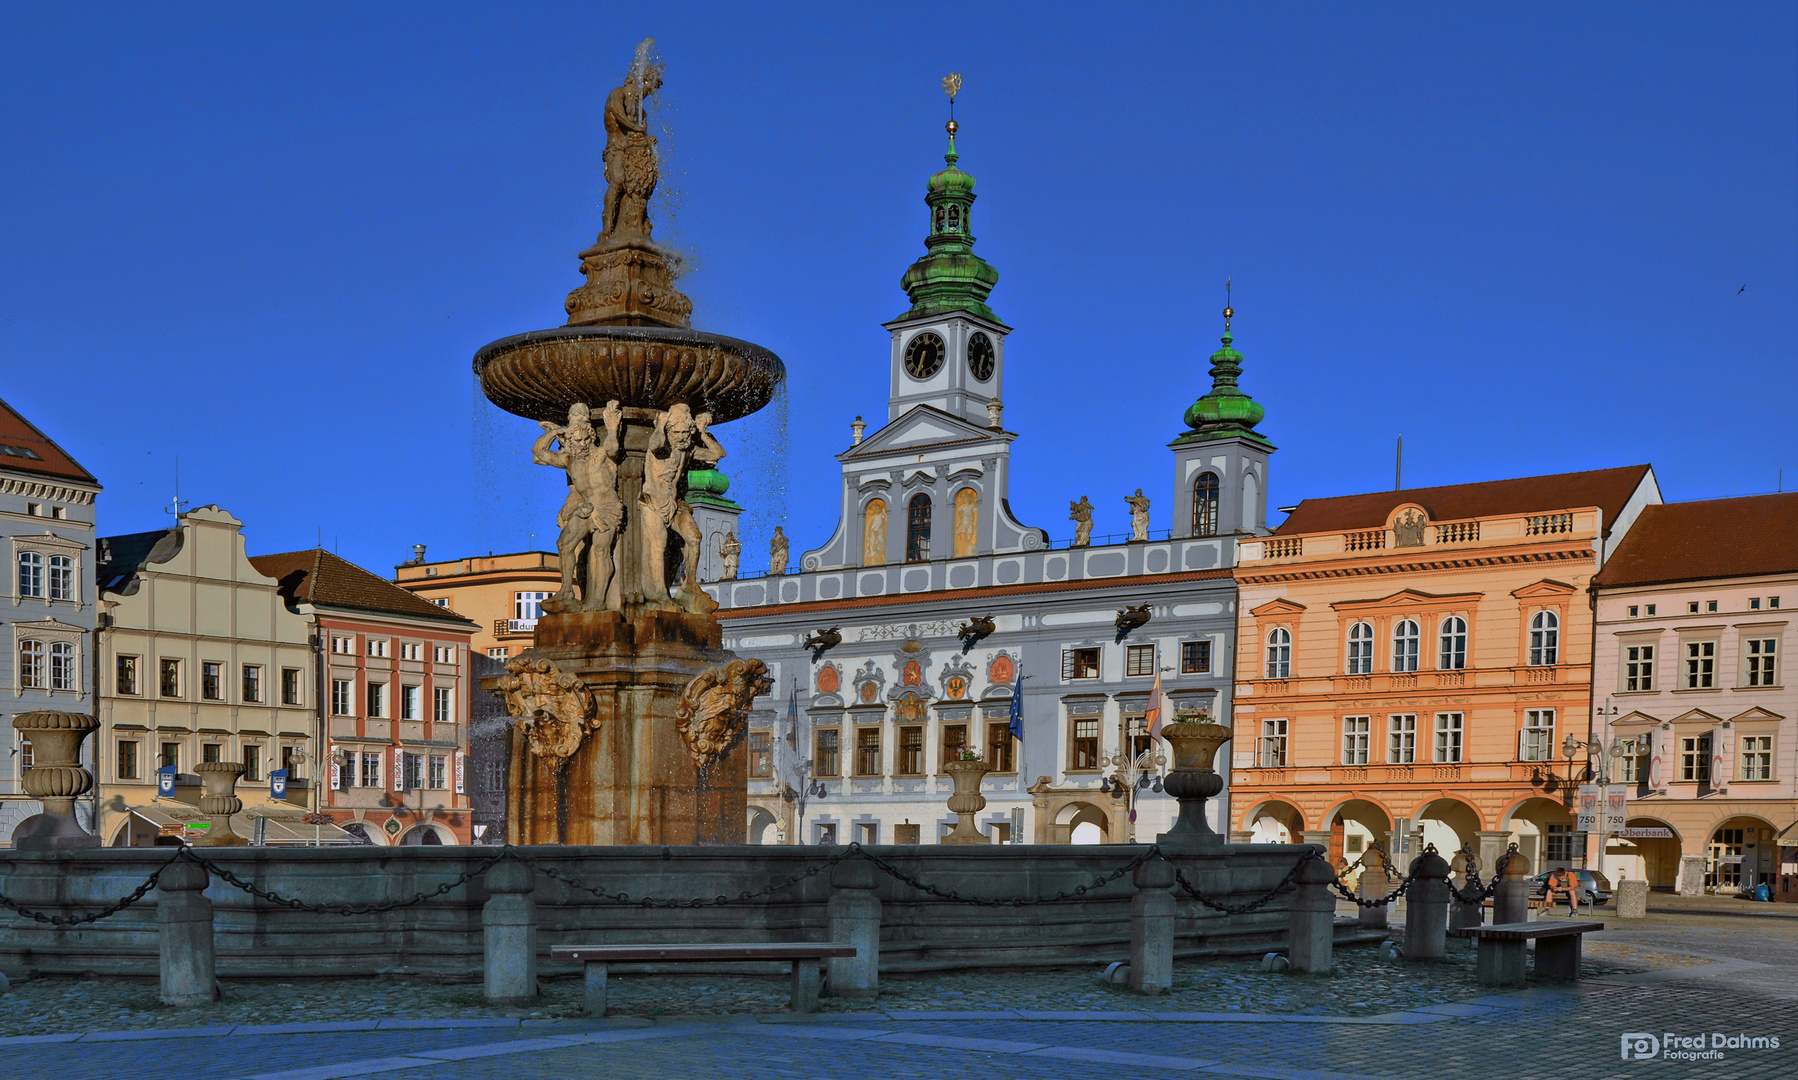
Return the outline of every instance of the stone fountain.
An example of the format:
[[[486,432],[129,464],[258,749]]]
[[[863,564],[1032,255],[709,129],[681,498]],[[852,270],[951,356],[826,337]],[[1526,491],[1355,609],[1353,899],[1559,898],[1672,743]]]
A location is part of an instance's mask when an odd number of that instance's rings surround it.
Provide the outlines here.
[[[607,193],[599,239],[579,255],[586,282],[567,296],[568,324],[494,341],[475,354],[474,368],[486,397],[502,409],[540,422],[532,460],[565,471],[569,493],[557,517],[561,583],[536,625],[534,644],[483,685],[504,696],[509,713],[507,843],[588,845],[742,843],[746,827],[746,709],[771,686],[765,664],[723,651],[714,603],[697,585],[702,537],[685,499],[688,471],[710,469],[726,454],[710,429],[765,407],[785,373],[780,359],[759,345],[690,328],[692,304],[674,285],[678,257],[654,242],[648,208],[659,176],[654,137],[648,131],[648,105],[662,84],[662,70],[646,40],[605,107]]]

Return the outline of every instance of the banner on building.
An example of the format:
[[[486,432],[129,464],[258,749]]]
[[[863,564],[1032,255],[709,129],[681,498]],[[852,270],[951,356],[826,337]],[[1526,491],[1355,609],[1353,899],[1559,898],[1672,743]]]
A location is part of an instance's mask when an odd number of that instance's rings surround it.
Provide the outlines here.
[[[1601,818],[1601,807],[1604,800],[1603,790],[1599,785],[1588,784],[1579,786],[1577,798],[1577,819],[1575,830],[1581,832],[1595,832],[1599,830]]]
[[[331,790],[342,790],[348,786],[344,782],[344,767],[341,750],[333,744],[327,751],[327,758],[329,765],[329,781]]]
[[[405,788],[404,763],[404,751],[397,746],[392,749],[392,761],[391,780],[392,790],[396,792],[403,792]]]
[[[454,754],[454,793],[459,794],[465,793],[465,769],[466,755],[459,751]]]
[[[1609,785],[1604,790],[1604,802],[1602,818],[1603,831],[1614,834],[1620,832],[1625,827],[1628,805],[1628,785]]]
[[[269,775],[271,799],[285,799],[287,792],[288,774],[286,769],[271,771]]]
[[[175,791],[177,767],[172,765],[163,767],[158,770],[158,795],[164,797],[172,797]]]

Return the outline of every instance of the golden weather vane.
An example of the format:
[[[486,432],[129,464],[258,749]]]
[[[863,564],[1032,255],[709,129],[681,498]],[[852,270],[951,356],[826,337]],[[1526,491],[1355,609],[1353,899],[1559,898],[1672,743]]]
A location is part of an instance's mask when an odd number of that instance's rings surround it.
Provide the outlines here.
[[[962,77],[959,73],[951,73],[942,79],[942,86],[946,94],[953,100],[958,94],[963,82]]]

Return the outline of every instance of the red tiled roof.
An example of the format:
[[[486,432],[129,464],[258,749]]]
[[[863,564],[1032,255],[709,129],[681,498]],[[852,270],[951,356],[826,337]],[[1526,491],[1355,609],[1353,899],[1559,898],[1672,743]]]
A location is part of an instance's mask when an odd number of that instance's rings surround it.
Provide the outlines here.
[[[1458,520],[1492,516],[1599,507],[1607,532],[1652,467],[1645,464],[1601,470],[1304,500],[1274,532],[1278,535],[1358,530],[1383,527],[1394,509],[1409,502],[1424,506],[1432,520]]]
[[[0,399],[0,469],[47,475],[97,485],[97,480],[64,451],[8,404]]]
[[[250,557],[250,563],[261,573],[278,581],[282,593],[289,601],[455,623],[477,625],[447,609],[434,604],[330,552],[320,549],[299,551]]]
[[[1798,573],[1798,492],[1647,506],[1592,584],[1601,587],[1648,584],[1717,578]]]

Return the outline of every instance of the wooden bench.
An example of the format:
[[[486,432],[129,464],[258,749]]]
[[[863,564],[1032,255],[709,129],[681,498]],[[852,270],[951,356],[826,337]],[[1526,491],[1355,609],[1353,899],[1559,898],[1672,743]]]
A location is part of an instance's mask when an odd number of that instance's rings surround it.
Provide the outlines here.
[[[1535,969],[1537,976],[1573,980],[1579,979],[1583,934],[1605,930],[1603,922],[1575,922],[1558,920],[1504,924],[1465,928],[1457,933],[1478,940],[1477,979],[1483,985],[1524,986],[1526,974],[1526,942],[1537,941]]]
[[[736,961],[791,961],[791,1010],[796,1013],[816,1012],[821,986],[820,962],[829,958],[854,957],[857,953],[855,946],[830,943],[749,943],[745,944],[706,944],[561,946],[551,948],[552,959],[580,961],[584,966],[585,993],[584,1010],[588,1016],[602,1017],[606,1014],[608,965],[615,963],[664,963]]]

